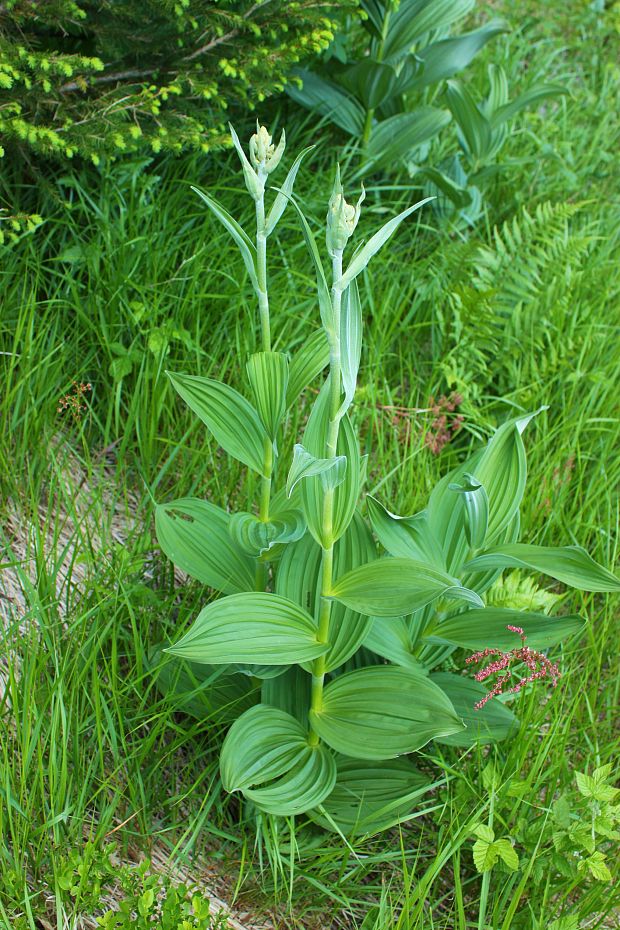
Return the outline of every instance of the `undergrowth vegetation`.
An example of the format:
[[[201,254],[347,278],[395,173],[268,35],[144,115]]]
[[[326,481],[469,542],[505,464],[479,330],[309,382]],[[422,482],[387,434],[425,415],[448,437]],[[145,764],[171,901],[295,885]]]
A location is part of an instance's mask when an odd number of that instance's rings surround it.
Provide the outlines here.
[[[222,790],[217,759],[229,723],[163,698],[153,677],[149,650],[187,626],[205,604],[205,588],[176,573],[154,543],[154,501],[196,495],[244,511],[249,503],[242,477],[174,395],[164,370],[194,371],[241,387],[239,362],[260,348],[253,293],[226,232],[189,189],[195,184],[238,212],[243,192],[233,155],[119,162],[110,172],[79,165],[33,177],[34,168],[5,163],[1,203],[11,215],[41,216],[43,223],[6,238],[2,264],[0,448],[1,527],[0,784],[0,927],[89,926],[124,899],[133,914],[152,883],[128,868],[143,855],[184,867],[189,878],[174,883],[172,928],[207,917],[193,890],[211,888],[241,912],[273,912],[278,926],[421,930],[613,927],[617,921],[616,795],[619,702],[617,598],[573,592],[511,572],[494,592],[495,604],[587,616],[585,632],[550,653],[563,674],[555,690],[522,692],[514,706],[521,722],[518,738],[466,751],[431,743],[420,752],[419,768],[437,783],[414,818],[380,837],[347,842],[297,822],[244,811]],[[617,383],[620,277],[617,260],[620,187],[614,166],[620,134],[617,61],[620,40],[612,10],[505,1],[496,10],[519,28],[486,48],[467,70],[473,91],[485,93],[488,63],[502,65],[517,93],[526,79],[562,83],[570,94],[519,119],[486,189],[484,210],[472,230],[428,214],[415,214],[359,283],[368,312],[354,413],[362,454],[370,453],[366,489],[401,514],[422,510],[433,486],[511,417],[548,405],[528,427],[528,481],[521,512],[528,539],[539,545],[583,544],[603,566],[618,564],[619,403]],[[300,349],[315,323],[315,281],[293,208],[287,208],[273,240],[270,279],[273,349]],[[395,211],[417,200],[408,177],[385,183],[370,180],[357,233],[365,239]],[[333,179],[334,148],[325,140],[295,183],[316,233]],[[276,130],[285,122],[291,152],[320,140],[316,124],[284,101],[263,116]],[[291,418],[287,456],[308,419],[312,392]],[[80,874],[89,870],[101,887],[98,902],[80,890]],[[254,211],[250,202],[239,219],[250,229]]]

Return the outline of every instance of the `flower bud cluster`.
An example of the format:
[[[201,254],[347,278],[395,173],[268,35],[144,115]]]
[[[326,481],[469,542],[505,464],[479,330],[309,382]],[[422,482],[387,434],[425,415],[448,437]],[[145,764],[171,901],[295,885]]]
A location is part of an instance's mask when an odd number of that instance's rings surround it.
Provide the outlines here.
[[[232,139],[240,159],[242,165],[246,186],[248,191],[255,201],[260,201],[264,194],[266,178],[279,166],[286,144],[284,129],[277,147],[272,141],[272,137],[265,126],[260,126],[257,120],[257,131],[252,136],[249,143],[250,161],[247,157],[241,145],[234,128],[229,124]]]
[[[257,120],[257,132],[252,135],[249,143],[250,159],[254,167],[260,172],[268,174],[272,173],[278,166],[284,152],[286,143],[284,129],[282,132],[280,140],[277,147],[272,142],[272,137],[264,125],[260,127]]]
[[[355,206],[351,205],[346,202],[340,176],[340,169],[337,165],[336,177],[328,206],[327,219],[326,242],[328,251],[331,256],[336,252],[341,252],[354,231],[359,221],[362,203],[365,198],[365,191],[363,187],[359,200]]]

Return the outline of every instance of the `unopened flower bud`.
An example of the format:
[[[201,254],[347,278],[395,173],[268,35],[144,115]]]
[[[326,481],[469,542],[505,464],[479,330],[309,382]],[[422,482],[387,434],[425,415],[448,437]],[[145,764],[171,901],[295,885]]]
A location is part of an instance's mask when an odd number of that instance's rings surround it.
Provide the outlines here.
[[[284,129],[277,147],[272,143],[272,137],[268,130],[263,126],[260,127],[257,120],[257,132],[251,136],[249,146],[250,158],[255,168],[269,174],[275,170],[280,162],[285,149],[285,134]]]
[[[362,203],[365,198],[365,191],[363,187],[359,200],[355,206],[348,204],[345,199],[340,177],[340,169],[337,165],[336,176],[328,207],[327,219],[326,242],[329,254],[333,256],[334,252],[343,250],[348,240],[353,233],[359,221]]]

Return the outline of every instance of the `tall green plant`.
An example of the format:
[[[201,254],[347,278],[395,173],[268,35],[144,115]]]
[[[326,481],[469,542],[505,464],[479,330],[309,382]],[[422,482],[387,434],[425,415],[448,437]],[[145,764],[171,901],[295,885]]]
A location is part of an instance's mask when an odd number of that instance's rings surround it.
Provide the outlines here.
[[[250,160],[233,134],[257,216],[257,245],[209,194],[200,194],[234,238],[257,294],[264,348],[247,360],[248,398],[219,382],[192,375],[170,375],[173,385],[225,450],[263,478],[258,513],[231,514],[211,502],[187,498],[157,507],[156,528],[162,549],[185,571],[225,596],[207,603],[189,628],[166,652],[180,659],[184,690],[193,687],[190,713],[220,713],[222,720],[235,719],[221,749],[221,777],[226,790],[240,793],[259,810],[278,815],[304,814],[328,829],[361,834],[378,831],[410,815],[429,783],[407,756],[433,740],[460,747],[513,735],[519,723],[507,705],[494,700],[483,684],[487,668],[473,679],[441,670],[443,661],[460,646],[484,655],[504,655],[498,665],[504,673],[514,659],[530,671],[513,687],[520,690],[552,664],[538,653],[582,629],[584,621],[576,615],[549,615],[486,605],[484,595],[506,567],[542,572],[565,584],[589,591],[618,592],[620,581],[577,546],[554,549],[518,542],[526,469],[522,432],[535,414],[518,416],[502,425],[485,446],[436,485],[423,512],[399,517],[370,496],[360,505],[365,466],[349,411],[354,399],[362,342],[362,312],[357,280],[377,252],[389,241],[403,221],[426,202],[416,203],[393,218],[344,259],[360,216],[363,194],[355,206],[347,203],[338,171],[327,211],[326,248],[332,271],[327,273],[316,241],[301,208],[292,200],[316,275],[321,331],[293,358],[270,350],[264,242],[290,199],[299,155],[264,221],[264,181],[282,156],[283,142],[275,149],[266,130],[260,128],[250,142]],[[288,469],[279,462],[280,437],[286,414],[304,388],[324,367],[326,345],[329,369]],[[173,687],[169,667],[160,686]]]

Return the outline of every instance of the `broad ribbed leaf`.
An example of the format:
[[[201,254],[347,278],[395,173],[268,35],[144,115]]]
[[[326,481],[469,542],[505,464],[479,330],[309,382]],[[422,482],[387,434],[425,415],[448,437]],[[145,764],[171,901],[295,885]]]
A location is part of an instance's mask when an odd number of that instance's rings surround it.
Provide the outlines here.
[[[261,692],[261,700],[263,704],[278,708],[294,717],[307,727],[308,716],[311,696],[311,675],[299,666],[294,665],[278,676],[263,681]]]
[[[326,686],[320,711],[310,711],[310,717],[313,727],[322,739],[338,752],[353,758],[378,760],[390,758],[419,749],[436,736],[458,732],[464,727],[444,692],[425,677],[410,670],[391,666],[375,666],[338,676]]]
[[[447,83],[446,94],[448,105],[458,126],[459,141],[466,152],[474,159],[482,158],[490,151],[492,139],[491,125],[476,103],[468,89],[458,82],[452,80]]]
[[[229,532],[236,545],[244,552],[256,558],[268,553],[276,546],[298,540],[303,536],[306,530],[306,525],[301,511],[292,508],[273,515],[269,521],[261,521],[256,515],[246,512],[240,512],[230,517]]]
[[[321,548],[312,537],[308,535],[298,542],[287,547],[278,568],[276,579],[276,592],[301,604],[317,617],[320,604]],[[370,619],[334,601],[331,608],[329,639],[329,649],[325,656],[327,672],[339,667],[355,653],[364,641],[371,623]],[[336,579],[356,565],[369,563],[376,555],[374,544],[368,528],[359,514],[355,514],[347,530],[334,546],[333,575]]]
[[[490,120],[491,124],[494,128],[503,124],[507,121],[513,118],[521,111],[553,96],[565,95],[569,92],[564,86],[557,84],[542,84],[535,85],[514,99],[498,109],[492,114]]]
[[[367,163],[364,170],[376,170],[384,167],[393,168],[401,158],[411,154],[413,150],[434,136],[450,123],[452,114],[447,110],[425,105],[411,112],[399,113],[380,122],[374,129],[366,150]]]
[[[288,474],[286,487],[289,498],[298,484],[303,479],[319,476],[323,489],[333,489],[339,486],[345,479],[347,462],[346,457],[341,455],[334,458],[318,458],[308,451],[300,444],[295,444],[294,449],[293,460]]]
[[[305,388],[314,381],[317,376],[325,369],[329,362],[330,354],[329,344],[324,330],[320,329],[315,331],[304,343],[302,347],[295,353],[290,363],[288,387],[286,398],[287,409],[294,403]]]
[[[223,786],[229,792],[244,790],[283,775],[302,757],[307,744],[307,731],[295,718],[276,708],[260,704],[247,711],[238,718],[230,729],[223,744],[220,757],[220,768]]]
[[[335,286],[339,290],[344,291],[351,283],[366,267],[372,258],[391,237],[395,233],[402,221],[433,198],[425,198],[400,213],[384,224],[353,257],[349,265]]]
[[[474,592],[461,586],[457,580],[425,563],[405,558],[384,558],[354,569],[338,580],[332,587],[332,596],[349,607],[367,616],[396,617],[413,613],[440,597],[464,600],[482,607],[483,603]]]
[[[552,617],[544,614],[525,612],[503,608],[488,607],[479,609],[473,609],[441,621],[426,635],[427,641],[435,643],[448,643],[476,650],[480,650],[489,647],[507,651],[520,646],[519,635],[506,629],[509,625],[521,627],[527,637],[527,645],[536,649],[545,649],[584,629],[585,620],[575,615]]]
[[[217,441],[229,454],[260,474],[264,474],[264,447],[269,438],[257,412],[247,400],[234,389],[217,381],[197,376],[174,374],[168,372],[169,377],[173,385],[182,398],[207,426]]]
[[[344,481],[334,490],[333,540],[339,539],[349,526],[357,507],[361,486],[361,461],[356,434],[346,414],[341,420],[337,448],[337,454],[346,457],[347,465]],[[304,435],[304,446],[312,454],[319,457],[325,455],[327,433],[329,421],[329,379],[323,387],[313,407]],[[301,487],[301,496],[308,527],[314,538],[321,544],[323,540],[323,502],[325,493],[320,476],[303,480]]]
[[[357,281],[353,281],[344,293],[342,301],[340,335],[341,370],[342,384],[345,395],[343,403],[340,409],[340,414],[346,413],[354,398],[360,361],[362,344],[362,320],[361,305]]]
[[[436,485],[431,494],[428,507],[428,519],[432,530],[442,546],[448,571],[460,573],[463,563],[468,558],[469,550],[465,531],[466,523],[465,503],[461,496],[450,490],[450,484],[460,483],[467,473],[473,474],[487,492],[489,513],[486,544],[504,540],[503,536],[516,526],[515,522],[525,487],[527,474],[526,459],[521,433],[538,412],[509,420],[497,429],[484,449],[476,453],[461,466],[446,476]]]
[[[303,213],[292,197],[291,202],[299,217],[301,224],[302,232],[315,272],[317,284],[318,298],[321,320],[329,338],[333,338],[335,329],[330,289],[327,281],[317,245],[311,230]]]
[[[200,665],[164,655],[161,647],[157,647],[146,658],[146,668],[154,674],[158,690],[165,697],[168,707],[172,710],[187,714],[203,722],[214,719],[220,722],[228,722],[235,719],[260,699],[260,688],[245,675],[231,672],[229,667]]]
[[[239,224],[214,198],[197,188],[192,186],[192,190],[198,194],[224,226],[237,244],[255,291],[260,290],[257,276],[255,263],[256,251],[252,241]]]
[[[411,669],[423,675],[427,673],[413,652],[413,637],[408,623],[405,618],[400,617],[392,619],[388,622],[382,618],[374,619],[363,645],[368,649],[397,665]]]
[[[230,515],[219,507],[202,500],[191,498],[184,498],[165,504],[157,505],[155,512],[155,524],[158,541],[163,551],[180,569],[199,581],[225,594],[230,594],[253,590],[255,581],[255,562],[232,541],[229,532]]]
[[[229,123],[229,129],[233,143],[240,160],[248,191],[252,192],[258,189],[259,183],[256,172],[250,163],[241,144],[237,134],[231,123]]]
[[[507,23],[503,20],[496,19],[473,31],[432,43],[420,50],[416,54],[423,64],[419,77],[408,85],[407,90],[430,85],[451,77],[468,66],[473,59],[489,40],[508,30]]]
[[[483,552],[463,567],[469,571],[512,568],[523,568],[541,572],[557,580],[580,590],[596,592],[620,592],[620,580],[612,573],[594,561],[584,549],[578,546],[558,547],[549,547],[517,543],[506,545],[498,546]]]
[[[309,747],[307,737],[307,729],[292,716],[274,707],[261,704],[244,713],[232,726],[223,744],[220,760],[220,767],[223,785],[227,791],[240,791],[262,810],[276,815],[289,816],[302,813],[307,809],[321,803],[334,787],[337,767],[333,756],[325,746]]]
[[[266,228],[265,232],[267,237],[272,233],[276,226],[290,200],[298,170],[304,157],[316,147],[312,145],[302,150],[295,160],[289,171],[285,180],[277,194],[266,221]]]
[[[306,746],[300,759],[281,777],[263,786],[245,790],[244,795],[264,812],[279,816],[293,816],[301,814],[322,803],[333,790],[336,779],[336,764],[333,753],[326,747],[320,744],[313,747]]]
[[[445,562],[441,548],[430,527],[426,510],[408,517],[399,516],[390,512],[369,494],[366,498],[370,520],[379,541],[389,554],[397,557],[410,558],[429,563],[441,570],[445,569]]]
[[[290,82],[287,86],[287,92],[296,102],[309,109],[314,109],[326,117],[350,135],[357,136],[362,134],[364,122],[364,109],[354,97],[332,83],[320,77],[311,71],[297,68],[294,73],[296,77],[301,78],[304,86],[300,89]]]
[[[203,608],[191,628],[168,652],[196,662],[215,664],[252,663],[271,665],[286,665],[314,659],[326,651],[327,647],[317,641],[315,620],[299,605],[277,595],[260,592],[232,595],[218,600]]]
[[[286,396],[289,373],[289,365],[287,357],[281,352],[258,352],[249,357],[247,364],[247,371],[256,404],[256,408],[263,425],[271,439],[275,440],[278,428],[284,416],[286,408]]]
[[[478,743],[484,744],[504,739],[517,732],[519,725],[518,720],[508,707],[499,701],[491,698],[481,709],[475,709],[475,704],[484,698],[488,690],[481,684],[472,679],[450,673],[440,672],[431,674],[430,679],[445,692],[459,715],[466,725],[467,729],[451,735],[436,738],[438,742],[456,746],[468,746]]]
[[[408,2],[401,2],[396,13],[390,18],[388,34],[383,46],[384,60],[397,59],[409,52],[414,43],[430,30],[440,30],[466,15],[473,7],[476,0],[408,0]]]
[[[359,100],[361,101],[366,109],[376,109],[389,97],[397,83],[397,75],[395,69],[390,65],[366,57],[339,73],[340,83]]]
[[[337,777],[335,787],[319,808],[308,812],[312,820],[328,830],[336,829],[346,835],[367,835],[380,832],[410,817],[415,809],[416,803],[429,788],[428,779],[418,771],[405,758],[369,763],[337,756]]]
[[[480,548],[483,544],[487,534],[489,515],[489,502],[485,487],[472,475],[466,472],[461,482],[450,483],[449,489],[462,495],[465,513],[465,534],[469,547],[474,550]]]

